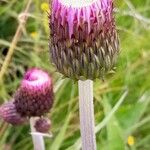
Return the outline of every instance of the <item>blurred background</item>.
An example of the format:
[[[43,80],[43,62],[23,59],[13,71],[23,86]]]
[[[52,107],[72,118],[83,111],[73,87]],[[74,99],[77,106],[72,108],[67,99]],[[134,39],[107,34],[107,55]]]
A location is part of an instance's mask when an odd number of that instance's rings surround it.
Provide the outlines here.
[[[120,36],[121,50],[117,65],[116,66],[116,72],[108,75],[104,82],[97,80],[94,83],[94,95],[95,117],[97,136],[97,150],[150,150],[150,65],[150,0],[115,0],[115,13],[117,28]],[[16,48],[12,52],[12,56],[4,75],[3,81],[0,85],[0,104],[4,103],[11,99],[19,84],[25,71],[29,68],[35,67],[42,68],[50,73],[53,78],[55,94],[55,101],[52,109],[49,114],[52,124],[50,131],[54,134],[52,138],[45,138],[46,146],[48,150],[76,150],[80,149],[80,139],[78,109],[78,93],[77,84],[68,79],[63,79],[61,74],[57,73],[49,60],[49,49],[48,45],[49,39],[48,14],[49,8],[47,0],[32,0],[27,9],[27,15],[28,19],[26,23],[21,22],[25,20],[23,13],[28,3],[28,0],[0,0],[0,69],[8,53],[8,50],[14,38],[14,42],[19,37]],[[33,148],[30,132],[30,127],[27,125],[16,127],[7,124],[0,120],[0,150],[32,150]],[[22,34],[19,33],[16,38],[15,34],[19,27]],[[21,27],[18,26],[22,23]]]

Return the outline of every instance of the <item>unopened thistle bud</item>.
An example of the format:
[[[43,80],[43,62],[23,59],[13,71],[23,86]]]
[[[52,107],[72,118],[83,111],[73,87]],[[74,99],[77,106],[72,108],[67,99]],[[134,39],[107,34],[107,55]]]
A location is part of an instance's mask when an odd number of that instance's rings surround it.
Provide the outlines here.
[[[56,66],[58,71],[62,73],[65,76],[77,80],[94,79],[102,77],[107,72],[112,69],[116,61],[117,56],[119,51],[119,42],[117,33],[115,25],[115,21],[113,15],[113,0],[95,0],[91,1],[91,0],[87,3],[83,2],[85,1],[80,2],[76,2],[76,0],[53,0],[52,5],[52,13],[50,17],[51,40],[50,41],[50,52],[52,61]]]
[[[44,133],[48,133],[49,130],[51,126],[51,121],[47,118],[39,118],[36,122],[34,128],[35,126],[36,131]]]
[[[8,123],[12,124],[13,125],[21,125],[25,123],[26,123],[27,119],[21,116],[17,111],[15,106],[14,101],[11,101],[6,103],[1,106],[0,107],[0,118],[1,118]]]
[[[27,71],[21,84],[21,85],[17,91],[14,96],[16,108],[18,113],[19,113],[23,116],[30,116],[28,117],[37,116],[41,116],[49,111],[52,106],[53,102],[53,90],[52,81],[50,77],[49,77],[47,73],[39,69],[32,69],[28,71]]]

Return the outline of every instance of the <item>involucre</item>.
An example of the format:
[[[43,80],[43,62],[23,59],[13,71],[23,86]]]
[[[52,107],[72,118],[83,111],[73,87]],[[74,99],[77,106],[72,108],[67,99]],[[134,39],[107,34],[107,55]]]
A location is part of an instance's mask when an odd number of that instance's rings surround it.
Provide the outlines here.
[[[71,78],[75,80],[80,80],[102,78],[105,74],[107,72],[113,68],[117,58],[119,51],[119,42],[118,35],[116,30],[115,21],[113,15],[113,0],[94,0],[93,2],[85,3],[81,4],[76,2],[73,5],[73,1],[61,0],[53,0],[52,5],[52,13],[50,17],[50,27],[51,31],[50,36],[50,51],[51,59],[53,63],[56,67],[58,71],[62,73],[65,76]]]

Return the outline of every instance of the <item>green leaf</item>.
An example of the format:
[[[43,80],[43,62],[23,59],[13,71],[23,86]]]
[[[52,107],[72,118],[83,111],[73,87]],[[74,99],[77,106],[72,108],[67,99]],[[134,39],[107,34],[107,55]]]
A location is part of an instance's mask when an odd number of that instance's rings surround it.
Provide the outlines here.
[[[106,128],[107,128],[107,149],[112,150],[123,150],[125,149],[125,145],[122,135],[123,137],[123,132],[119,124],[117,119],[116,118],[114,114],[109,121]],[[105,116],[107,116],[111,110],[111,105],[109,103],[108,99],[105,97],[102,103],[103,103],[104,110],[105,114]]]
[[[129,105],[125,106],[122,108],[120,110],[117,114],[117,117],[122,126],[122,128],[126,129],[131,128],[138,122],[143,115],[147,108],[150,101],[150,97],[147,91],[146,93],[142,94],[144,95],[140,97],[138,101],[135,105]]]
[[[51,150],[59,150],[60,147],[64,139],[65,134],[69,123],[71,116],[71,112],[66,118],[65,122],[64,120],[64,125],[63,125],[55,139],[50,147]]]

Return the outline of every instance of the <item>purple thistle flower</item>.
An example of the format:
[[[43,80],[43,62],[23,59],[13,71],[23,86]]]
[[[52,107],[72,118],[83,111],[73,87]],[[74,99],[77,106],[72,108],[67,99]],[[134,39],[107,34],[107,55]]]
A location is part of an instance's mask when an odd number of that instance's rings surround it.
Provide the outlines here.
[[[19,113],[23,116],[30,116],[28,117],[37,116],[41,116],[48,112],[52,106],[53,102],[53,90],[52,81],[50,77],[49,77],[47,73],[39,69],[32,69],[28,71],[27,72],[24,76],[24,78],[21,84],[21,85],[17,91],[14,96],[15,103],[18,114]]]
[[[47,118],[39,118],[36,122],[34,126],[36,130],[36,131],[44,133],[48,133],[49,130],[51,126],[51,121]]]
[[[0,117],[5,121],[8,123],[12,124],[13,125],[21,125],[27,122],[27,118],[22,117],[17,111],[15,106],[14,101],[10,101],[0,106]]]
[[[115,25],[115,21],[113,15],[113,0],[96,0],[90,1],[86,4],[84,1],[80,2],[76,2],[75,0],[53,0],[52,5],[52,14],[50,17],[51,41],[50,42],[50,52],[52,61],[56,66],[58,71],[66,76],[76,80],[94,79],[102,77],[107,72],[112,69],[116,61],[119,51],[119,42],[117,33]]]

